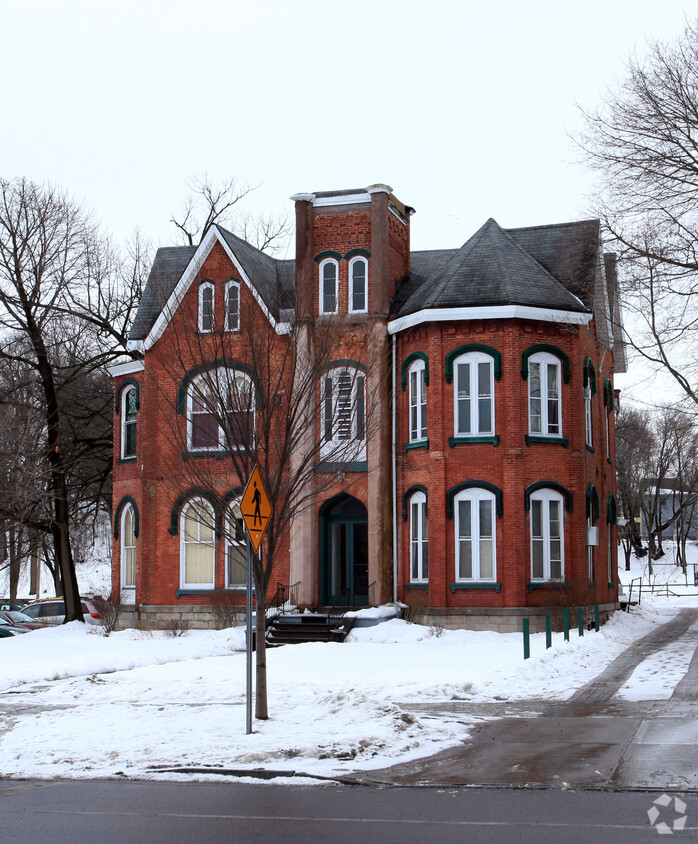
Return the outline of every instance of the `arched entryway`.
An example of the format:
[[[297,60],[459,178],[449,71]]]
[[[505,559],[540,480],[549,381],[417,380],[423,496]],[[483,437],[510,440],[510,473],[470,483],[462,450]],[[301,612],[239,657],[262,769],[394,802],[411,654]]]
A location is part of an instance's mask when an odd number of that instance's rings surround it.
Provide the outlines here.
[[[364,606],[368,605],[368,531],[366,507],[357,499],[343,492],[321,506],[319,521],[320,535],[320,601],[327,605],[341,605]]]

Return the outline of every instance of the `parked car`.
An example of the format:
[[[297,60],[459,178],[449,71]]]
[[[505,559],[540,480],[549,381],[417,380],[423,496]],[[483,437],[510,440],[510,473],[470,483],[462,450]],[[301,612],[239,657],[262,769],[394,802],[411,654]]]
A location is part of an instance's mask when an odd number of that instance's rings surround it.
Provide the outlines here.
[[[31,601],[23,600],[11,601],[8,599],[0,599],[0,611],[21,611]]]
[[[14,636],[29,632],[29,630],[12,624],[3,618],[0,618],[0,637],[5,637]]]
[[[45,625],[34,620],[30,617],[19,611],[0,611],[0,618],[4,618],[10,624],[24,628],[28,630],[38,629],[44,627]]]
[[[61,625],[65,618],[65,604],[63,598],[52,598],[37,601],[23,608],[22,612],[33,620],[44,624]],[[82,598],[81,603],[84,618],[86,623],[96,625],[101,624],[101,617],[94,604],[90,599]]]

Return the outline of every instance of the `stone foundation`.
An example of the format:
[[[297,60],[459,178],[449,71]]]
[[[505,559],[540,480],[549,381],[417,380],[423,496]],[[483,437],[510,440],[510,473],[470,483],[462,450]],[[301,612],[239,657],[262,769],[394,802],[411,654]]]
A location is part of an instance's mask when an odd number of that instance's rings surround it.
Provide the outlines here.
[[[529,618],[530,633],[545,632],[545,616],[549,611],[552,615],[553,630],[562,630],[562,609],[541,607],[515,608],[427,608],[422,623],[429,626],[438,626],[448,629],[461,629],[479,631],[493,631],[503,633],[522,633],[522,618]],[[604,624],[620,606],[616,603],[599,604],[600,623]],[[594,626],[594,606],[584,608],[584,625],[587,630]],[[577,629],[577,608],[570,608],[570,629]]]
[[[220,629],[226,625],[221,618],[219,613],[209,606],[195,605],[151,605],[145,606],[123,605],[119,620],[118,629],[133,628],[147,630],[166,630],[178,626],[183,629]],[[237,624],[244,623],[245,608],[241,605],[237,612]]]

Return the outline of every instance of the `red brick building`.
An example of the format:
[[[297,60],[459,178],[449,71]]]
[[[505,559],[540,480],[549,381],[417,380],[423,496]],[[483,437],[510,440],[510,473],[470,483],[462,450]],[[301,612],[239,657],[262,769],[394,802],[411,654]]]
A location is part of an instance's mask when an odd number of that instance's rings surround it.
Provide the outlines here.
[[[387,186],[296,195],[296,261],[276,260],[215,225],[198,246],[158,250],[129,341],[139,360],[115,367],[115,426],[113,586],[136,615],[179,613],[204,617],[214,592],[239,593],[244,577],[243,539],[237,506],[244,479],[239,457],[262,447],[264,407],[289,408],[305,373],[314,377],[303,439],[295,440],[289,467],[314,459],[298,491],[308,504],[295,513],[279,544],[273,581],[295,586],[301,607],[377,604],[394,599],[424,606],[430,616],[449,626],[519,630],[521,614],[536,617],[551,606],[597,604],[610,613],[617,602],[615,502],[614,372],[625,371],[614,255],[604,255],[598,220],[504,231],[492,218],[459,249],[410,252],[411,209],[399,202]],[[224,380],[228,405],[219,419],[211,413],[210,391]],[[278,427],[265,447],[270,450],[285,441]]]

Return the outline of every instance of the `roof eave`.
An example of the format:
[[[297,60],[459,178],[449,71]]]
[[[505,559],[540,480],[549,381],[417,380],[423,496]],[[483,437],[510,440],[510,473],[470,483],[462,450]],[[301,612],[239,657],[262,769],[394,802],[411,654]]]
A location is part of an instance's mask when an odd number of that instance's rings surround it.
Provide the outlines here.
[[[495,305],[471,307],[423,309],[392,320],[388,325],[388,331],[391,335],[420,324],[431,322],[464,321],[488,319],[524,319],[573,325],[587,325],[594,316],[591,312],[570,311],[519,305]]]

